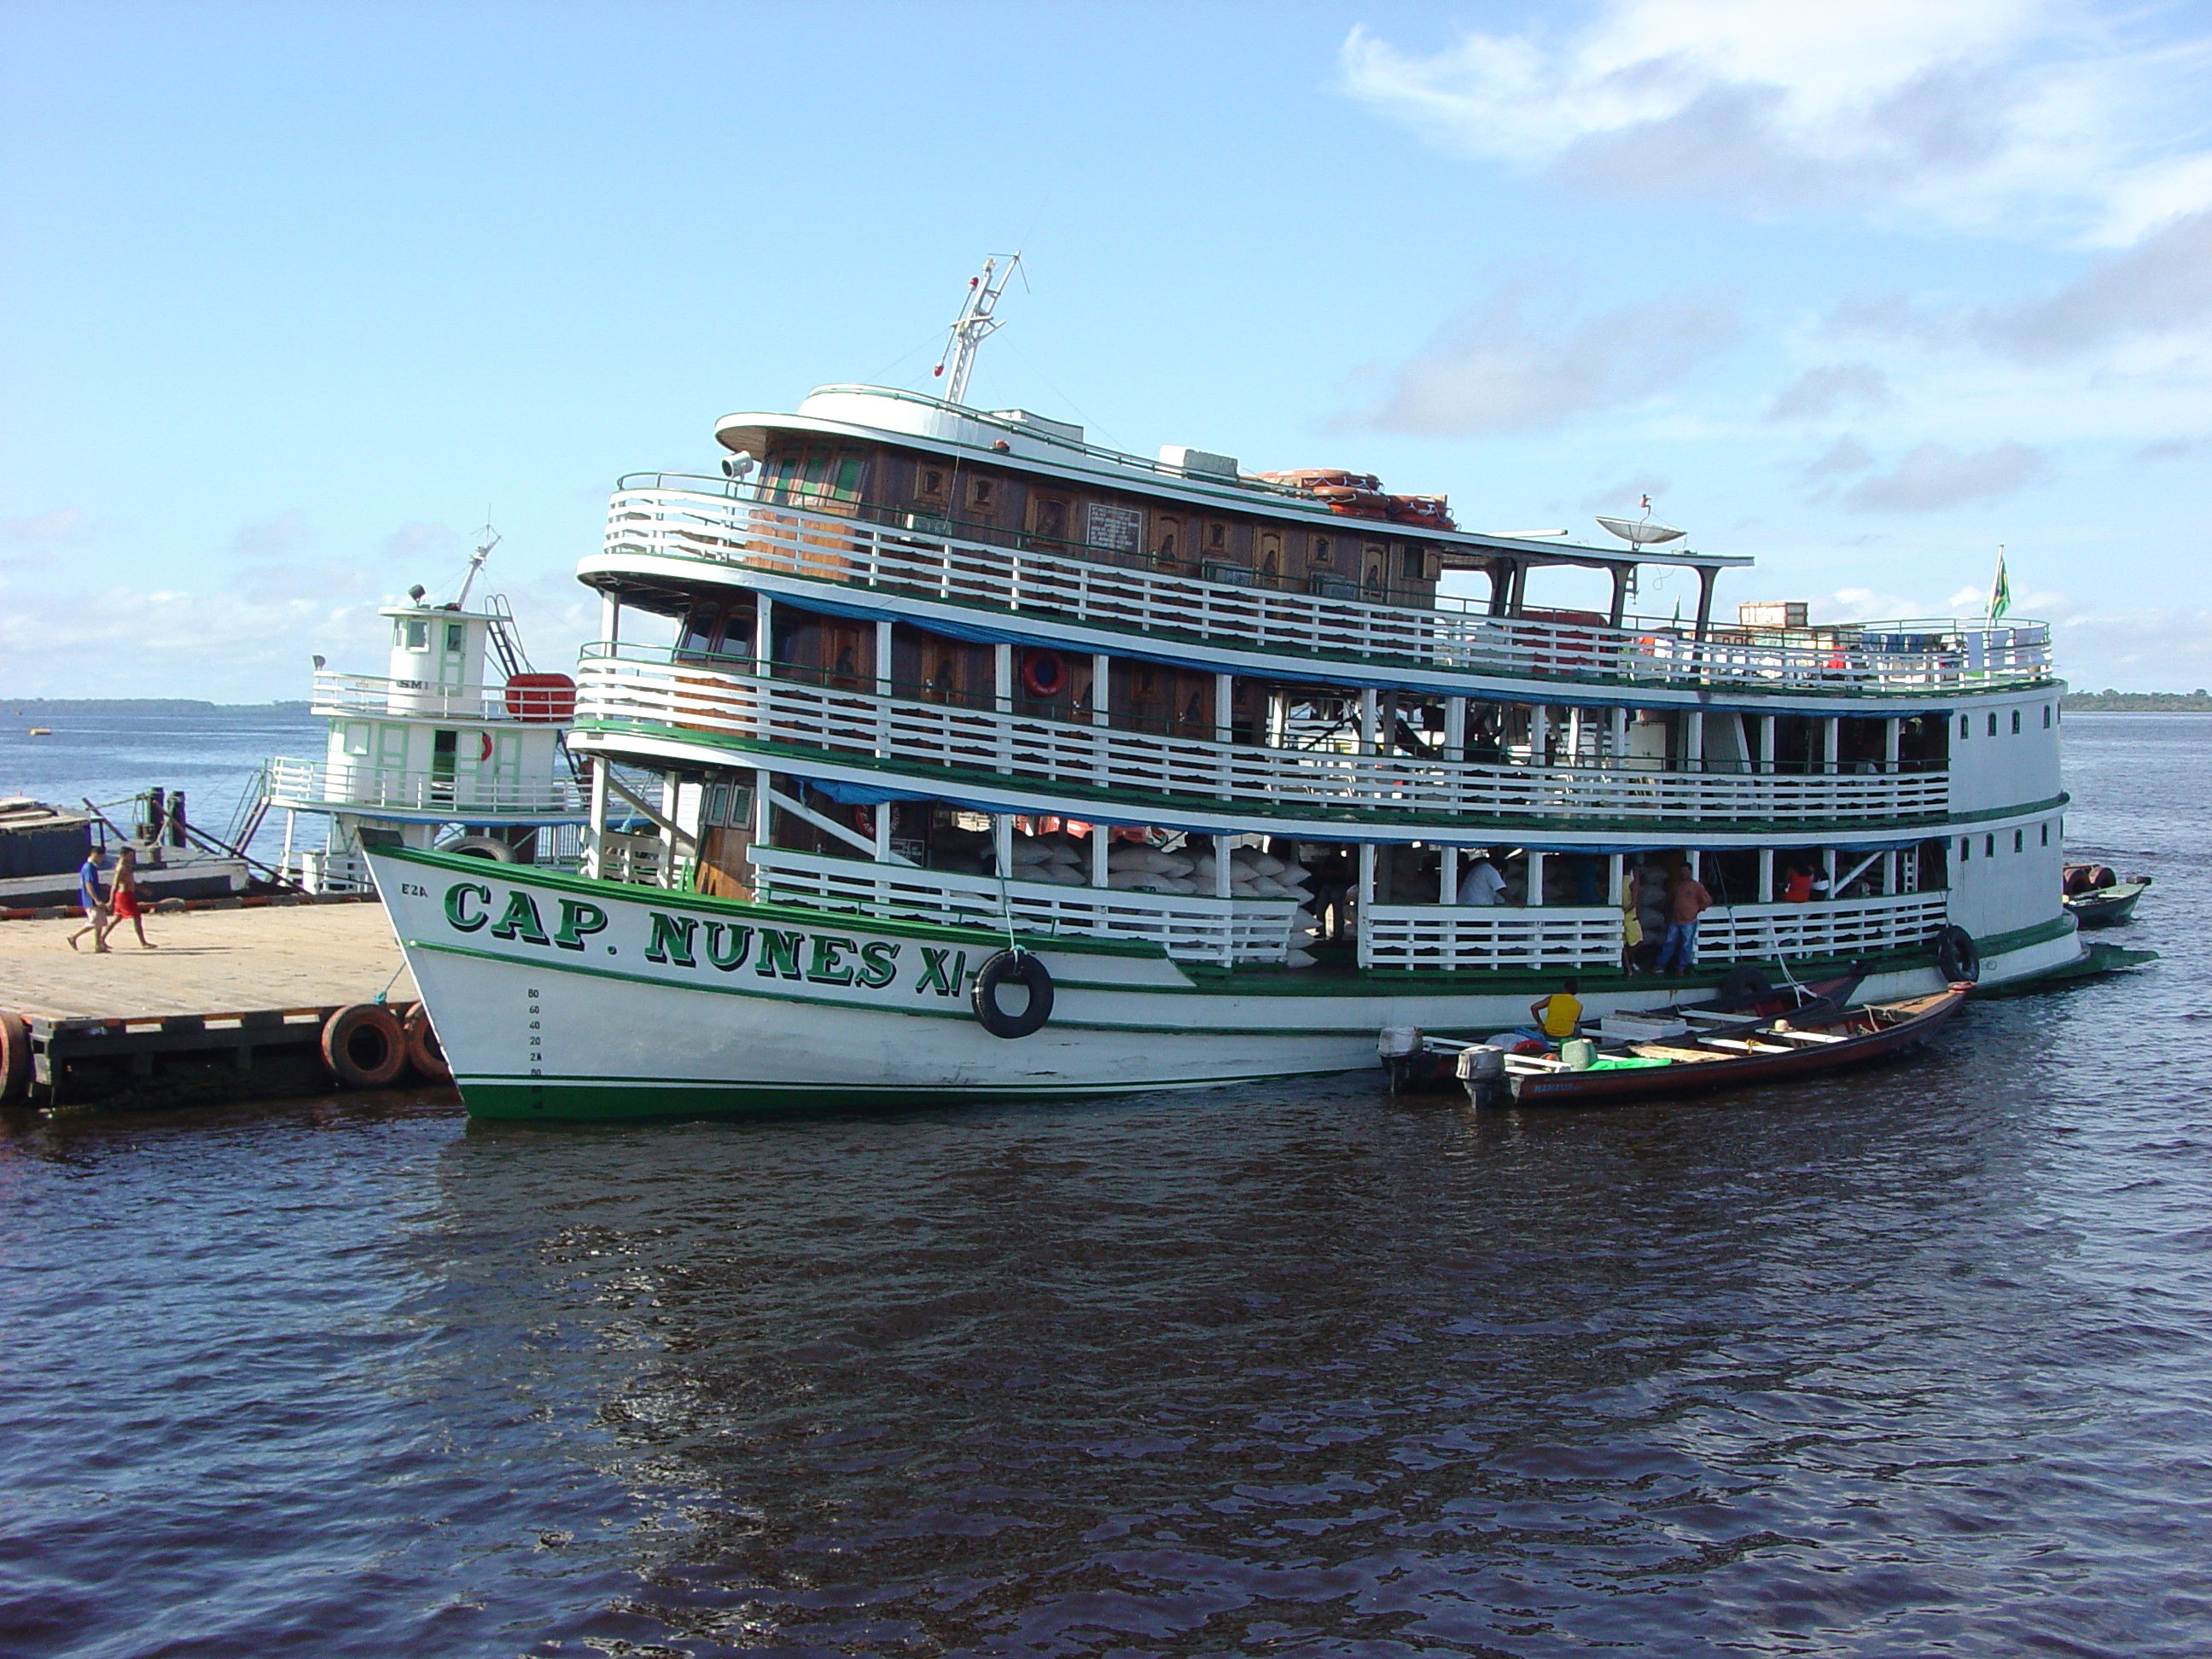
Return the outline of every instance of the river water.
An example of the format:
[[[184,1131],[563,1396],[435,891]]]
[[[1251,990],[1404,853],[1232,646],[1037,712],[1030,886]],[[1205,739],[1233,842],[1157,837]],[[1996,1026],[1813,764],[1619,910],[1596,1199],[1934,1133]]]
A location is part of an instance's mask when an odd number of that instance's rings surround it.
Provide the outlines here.
[[[1370,1079],[1099,1104],[590,1130],[466,1127],[446,1096],[358,1097],[162,1116],[14,1121],[0,1142],[0,1650],[43,1656],[702,1656],[1579,1655],[2201,1655],[2212,1650],[2212,1065],[2205,983],[2212,719],[2085,714],[2069,720],[2073,845],[2160,879],[2138,923],[2107,936],[2167,953],[2146,974],[1969,1009],[1936,1053],[1880,1073],[1687,1107],[1490,1114],[1384,1098]]]

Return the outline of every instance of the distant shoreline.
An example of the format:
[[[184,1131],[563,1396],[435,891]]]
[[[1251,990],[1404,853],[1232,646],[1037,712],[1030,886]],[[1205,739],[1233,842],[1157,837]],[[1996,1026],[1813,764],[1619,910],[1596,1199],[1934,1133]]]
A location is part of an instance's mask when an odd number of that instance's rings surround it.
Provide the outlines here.
[[[2212,712],[2212,694],[2202,689],[2192,692],[2122,692],[2108,690],[2100,692],[2072,692],[2061,698],[2062,709],[2071,712]]]
[[[162,712],[252,712],[308,713],[313,706],[307,701],[277,701],[262,703],[222,704],[201,700],[170,698],[121,699],[82,699],[0,698],[0,708],[21,714]]]

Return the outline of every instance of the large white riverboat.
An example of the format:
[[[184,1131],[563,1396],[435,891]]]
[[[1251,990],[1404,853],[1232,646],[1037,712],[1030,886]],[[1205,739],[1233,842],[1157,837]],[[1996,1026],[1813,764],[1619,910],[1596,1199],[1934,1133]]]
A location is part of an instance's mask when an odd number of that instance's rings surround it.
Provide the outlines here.
[[[581,874],[369,847],[377,881],[471,1111],[506,1118],[599,1117],[824,1103],[1036,1097],[1202,1085],[1370,1066],[1384,1025],[1475,1036],[1511,1025],[1570,974],[1593,1014],[1656,1006],[1745,974],[1810,979],[1861,964],[1869,998],[1930,993],[1978,963],[1985,984],[2068,970],[2081,951],[2060,900],[2059,695],[2043,625],[1950,620],[1813,626],[1798,606],[1753,605],[1716,615],[1716,580],[1749,559],[1456,530],[1433,501],[1387,497],[1356,475],[1249,475],[1230,457],[1173,446],[1148,459],[1097,447],[1073,425],[876,387],[822,387],[793,414],[735,414],[716,425],[728,475],[624,477],[580,578],[602,595],[602,637],[583,652],[572,746],[590,768]],[[1712,896],[1689,972],[1652,972],[1669,873],[1686,863]],[[1638,580],[1667,573],[1696,594],[1693,614],[1666,622],[1630,614]]]

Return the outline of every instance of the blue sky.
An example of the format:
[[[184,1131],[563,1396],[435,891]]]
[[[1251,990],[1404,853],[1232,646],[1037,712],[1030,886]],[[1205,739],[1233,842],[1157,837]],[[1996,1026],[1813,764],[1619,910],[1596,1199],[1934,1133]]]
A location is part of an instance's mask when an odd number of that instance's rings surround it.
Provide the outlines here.
[[[592,621],[570,577],[621,472],[708,465],[715,416],[792,406],[817,382],[925,384],[968,274],[987,252],[1027,254],[971,397],[1074,419],[1127,448],[1189,442],[1262,466],[1351,465],[1407,491],[1446,492],[1471,527],[1579,526],[1648,490],[1702,550],[1757,556],[1723,599],[1805,598],[1830,617],[1927,615],[1972,607],[2004,543],[2019,611],[2053,617],[2075,684],[2185,689],[2212,683],[2212,607],[2197,577],[2212,441],[2212,16],[2201,6],[1865,0],[1844,9],[1715,0],[1572,4],[71,5],[0,4],[0,696],[298,696],[310,652],[373,670],[375,608],[414,581],[448,586],[487,508],[505,536],[492,574],[517,603],[541,666],[567,658]]]

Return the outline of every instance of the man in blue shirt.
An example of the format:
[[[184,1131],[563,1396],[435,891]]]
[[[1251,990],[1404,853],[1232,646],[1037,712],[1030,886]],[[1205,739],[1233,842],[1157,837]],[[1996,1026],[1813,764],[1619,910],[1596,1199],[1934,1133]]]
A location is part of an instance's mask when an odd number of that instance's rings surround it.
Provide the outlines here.
[[[108,921],[108,895],[101,879],[102,853],[96,848],[89,849],[79,871],[80,884],[79,903],[88,924],[69,937],[68,943],[72,950],[77,949],[77,941],[88,933],[94,936],[95,951],[105,952],[110,950],[105,936]]]

